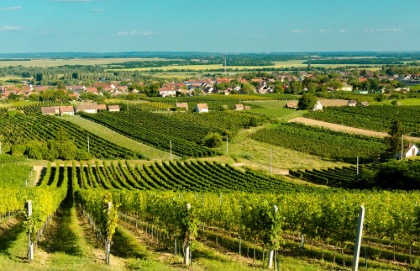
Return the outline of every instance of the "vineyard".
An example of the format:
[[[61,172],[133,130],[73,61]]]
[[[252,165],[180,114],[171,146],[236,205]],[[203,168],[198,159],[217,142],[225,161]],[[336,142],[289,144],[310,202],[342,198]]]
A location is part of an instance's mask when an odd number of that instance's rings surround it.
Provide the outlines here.
[[[370,106],[366,107],[330,107],[326,108],[322,111],[315,111],[307,113],[305,116],[309,118],[359,128],[384,132],[389,132],[392,122],[396,120],[400,121],[403,133],[417,136],[420,131],[420,120],[418,117],[420,113],[420,106]]]
[[[269,120],[265,117],[255,116],[239,112],[213,112],[206,114],[181,113],[165,114],[161,114],[144,111],[134,106],[130,106],[128,111],[116,112],[103,112],[96,114],[88,114],[82,113],[81,116],[104,125],[127,136],[162,150],[170,151],[182,157],[204,157],[218,155],[218,152],[214,150],[202,145],[204,138],[211,133],[218,133],[222,135],[231,137],[235,135],[241,128],[258,125]]]
[[[59,119],[52,116],[41,115],[39,106],[25,106],[14,115],[10,116],[7,109],[0,109],[0,137],[4,145],[18,145],[23,146],[23,153],[25,150],[25,145],[29,142],[34,140],[46,143],[51,140],[55,139],[60,128],[64,130],[69,139],[73,140],[79,151],[87,152],[88,148],[88,137],[89,139],[89,148],[90,156],[98,158],[112,159],[121,158],[127,159],[130,158],[141,158],[141,155],[123,147],[113,144],[102,138],[96,136],[86,130],[84,130],[73,124]]]
[[[268,128],[262,129],[254,133],[251,137],[255,140],[271,144],[322,157],[344,161],[355,164],[357,155],[366,162],[371,161],[375,161],[385,150],[386,146],[380,139],[337,132],[322,128],[306,126],[301,124],[291,123],[283,123],[274,128]]]
[[[251,171],[240,171],[228,165],[202,161],[152,163],[141,165],[132,165],[127,162],[98,161],[94,163],[85,162],[68,164],[51,163],[44,168],[42,176],[36,187],[22,186],[23,181],[31,172],[31,168],[22,165],[20,169],[10,166],[2,172],[18,172],[21,176],[17,186],[5,181],[1,193],[0,214],[8,214],[25,224],[24,229],[29,232],[34,251],[30,256],[37,258],[36,246],[43,246],[55,220],[54,213],[63,213],[63,200],[72,201],[73,195],[79,211],[67,211],[73,218],[85,222],[106,252],[103,261],[110,265],[120,249],[116,245],[130,249],[135,236],[140,234],[151,237],[164,251],[182,256],[184,265],[190,265],[202,258],[210,245],[218,249],[229,251],[252,262],[254,266],[270,266],[279,269],[287,257],[297,257],[309,261],[317,259],[332,266],[351,266],[359,207],[364,204],[366,211],[362,252],[360,265],[369,266],[369,270],[401,270],[418,268],[420,249],[418,242],[418,226],[420,222],[419,192],[351,192],[298,185]],[[32,201],[32,216],[20,216],[28,199]]]
[[[392,160],[387,162],[381,163],[367,164],[356,166],[340,167],[321,169],[291,170],[289,171],[290,175],[309,182],[334,187],[353,189],[371,189],[375,188],[380,189],[407,190],[419,190],[420,184],[419,174],[420,170],[420,160]]]

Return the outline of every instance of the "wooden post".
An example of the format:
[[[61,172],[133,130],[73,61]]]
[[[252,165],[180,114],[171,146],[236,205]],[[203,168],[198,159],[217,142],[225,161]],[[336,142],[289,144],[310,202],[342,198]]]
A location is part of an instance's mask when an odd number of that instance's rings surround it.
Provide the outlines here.
[[[87,136],[87,150],[89,154],[90,152],[90,145],[89,136]]]
[[[0,154],[2,154],[2,149],[1,140],[0,143]]]
[[[34,244],[31,240],[31,233],[29,228],[28,233],[28,260],[31,261],[34,259]],[[26,207],[27,209],[27,214],[28,220],[31,220],[32,212],[32,201],[28,199]]]
[[[362,238],[363,224],[364,220],[365,210],[364,206],[360,206],[360,210],[359,214],[357,231],[356,236],[355,246],[354,249],[353,262],[352,271],[357,271],[358,269],[360,253],[361,242]]]
[[[185,247],[184,256],[184,264],[187,266],[191,265],[190,264],[190,245],[188,240]],[[191,208],[191,206],[189,202],[186,206],[188,213]],[[189,239],[189,237],[187,238]]]
[[[109,237],[110,236],[107,236],[105,242],[105,248],[106,260],[106,264],[109,265],[110,265],[110,242],[111,244]],[[108,211],[110,211],[112,207],[112,202],[108,202]]]
[[[268,268],[271,269],[273,268],[274,252],[274,251],[272,248],[269,252],[268,259]],[[274,204],[273,209],[273,210],[275,217],[278,211],[278,207],[275,205]]]
[[[356,174],[357,172],[357,176],[359,176],[359,158],[357,155],[357,167],[356,172],[357,170]]]

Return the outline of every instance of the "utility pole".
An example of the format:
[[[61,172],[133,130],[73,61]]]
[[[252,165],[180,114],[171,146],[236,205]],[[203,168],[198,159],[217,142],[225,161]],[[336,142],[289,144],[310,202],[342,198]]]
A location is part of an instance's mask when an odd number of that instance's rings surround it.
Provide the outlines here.
[[[224,72],[226,77],[227,75],[227,67],[226,69],[227,65],[226,56],[224,59]]]

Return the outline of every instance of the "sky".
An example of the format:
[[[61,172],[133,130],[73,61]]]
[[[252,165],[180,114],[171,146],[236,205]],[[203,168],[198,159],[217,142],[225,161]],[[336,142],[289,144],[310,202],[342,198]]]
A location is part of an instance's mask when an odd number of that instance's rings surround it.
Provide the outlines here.
[[[420,0],[414,0],[252,0],[49,0],[0,0],[0,53],[67,52],[116,52],[139,51],[191,51],[214,52],[309,52],[354,51],[420,51]]]

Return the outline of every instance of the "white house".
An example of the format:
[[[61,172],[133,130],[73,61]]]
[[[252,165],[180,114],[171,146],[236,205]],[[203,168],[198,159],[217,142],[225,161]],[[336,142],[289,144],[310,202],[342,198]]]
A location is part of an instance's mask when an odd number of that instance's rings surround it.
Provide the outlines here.
[[[176,90],[171,88],[160,88],[158,91],[160,96],[165,97],[172,97],[176,96]]]
[[[403,158],[412,157],[420,154],[420,152],[419,148],[415,145],[411,143],[408,144],[404,146],[403,154]],[[401,156],[400,152],[398,155],[397,153],[397,157],[399,157]]]
[[[66,115],[74,116],[74,110],[73,106],[60,106],[59,108],[60,114],[61,116]]]
[[[318,99],[314,106],[312,110],[313,111],[323,110],[323,106],[322,104]]]
[[[195,108],[195,112],[202,113],[207,113],[209,112],[208,107],[209,106],[205,103],[201,104],[197,104]]]

